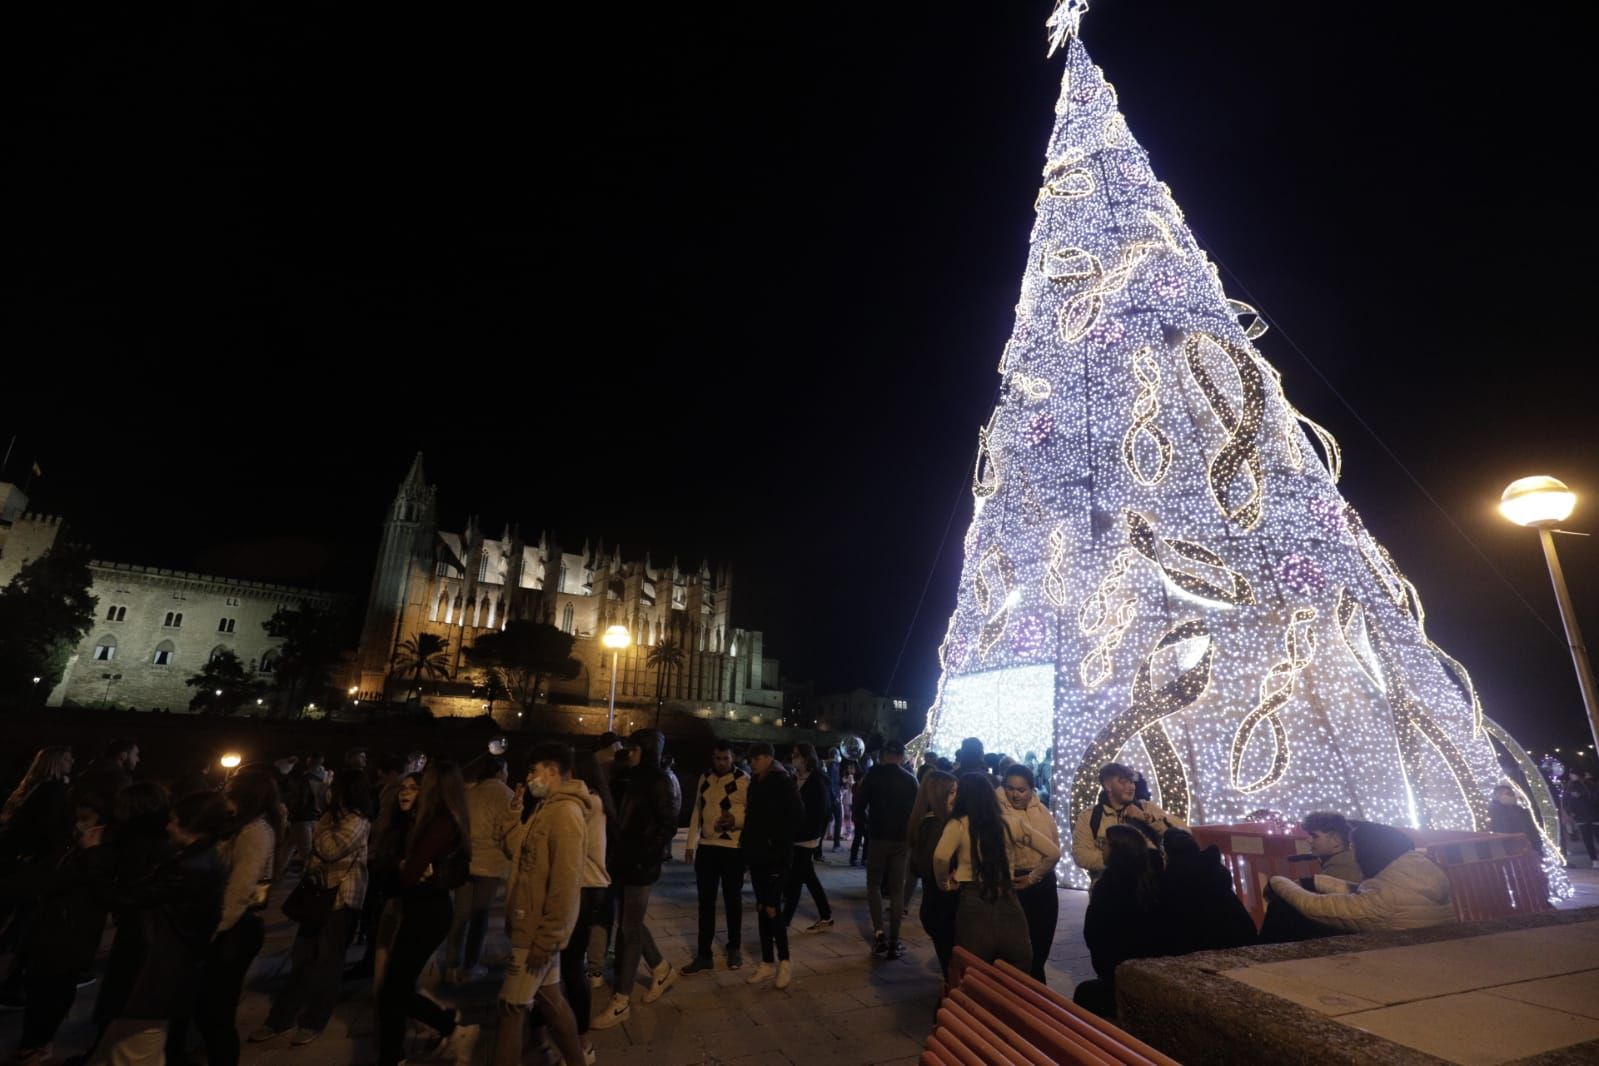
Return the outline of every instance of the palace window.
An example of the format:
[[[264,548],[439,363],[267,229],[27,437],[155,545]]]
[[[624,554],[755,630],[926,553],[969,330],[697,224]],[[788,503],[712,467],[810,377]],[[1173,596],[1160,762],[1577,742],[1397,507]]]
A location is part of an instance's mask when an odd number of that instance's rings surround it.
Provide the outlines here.
[[[183,620],[183,616],[182,612],[177,612],[167,611],[162,625],[166,628],[181,628]]]
[[[95,647],[93,655],[94,661],[109,662],[115,658],[116,650],[116,641],[114,637],[107,635],[100,638]]]
[[[238,607],[240,604],[240,600],[236,597],[227,597],[225,603],[225,605],[229,607]]]
[[[113,622],[117,622],[125,620],[127,610],[126,606],[110,606],[105,621]]]
[[[265,674],[274,673],[278,667],[279,655],[277,649],[271,649],[264,653],[260,661],[259,672]]]
[[[153,665],[165,667],[172,664],[175,654],[175,648],[171,641],[163,641],[155,650],[152,661]]]
[[[219,621],[218,632],[231,634],[235,632],[236,619],[223,617]]]

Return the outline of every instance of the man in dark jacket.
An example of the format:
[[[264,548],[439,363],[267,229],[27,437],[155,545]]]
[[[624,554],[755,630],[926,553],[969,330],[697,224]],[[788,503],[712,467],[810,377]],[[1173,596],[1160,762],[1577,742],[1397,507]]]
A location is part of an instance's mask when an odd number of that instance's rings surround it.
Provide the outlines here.
[[[1540,856],[1544,855],[1543,839],[1527,809],[1519,805],[1515,791],[1510,785],[1498,785],[1494,791],[1494,801],[1490,806],[1490,828],[1493,833],[1520,834],[1527,839],[1532,849]]]
[[[780,914],[783,888],[804,809],[792,777],[776,760],[770,743],[758,742],[750,745],[749,754],[753,775],[747,798],[746,816],[740,844],[749,868],[752,886],[756,897],[762,961],[745,981],[756,985],[774,974],[774,946],[776,953],[776,988],[785,989],[793,982],[786,930]]]
[[[616,935],[615,983],[611,1002],[591,1023],[591,1028],[602,1029],[617,1025],[630,1014],[630,997],[636,979],[641,953],[654,978],[643,999],[648,1004],[660,998],[679,972],[663,959],[644,920],[653,884],[661,877],[663,854],[675,835],[678,820],[671,787],[659,763],[665,738],[654,730],[641,730],[631,735],[617,759],[615,780],[623,784],[618,796],[618,846],[607,862],[612,879],[620,888],[621,913]]]
[[[825,766],[832,813],[833,851],[839,851],[842,831],[843,813],[841,767],[837,747],[829,747],[825,753]]]
[[[904,909],[904,882],[909,849],[907,838],[909,818],[918,788],[916,780],[903,766],[904,748],[898,741],[888,741],[883,748],[880,760],[857,787],[853,815],[857,827],[866,826],[868,831],[867,860],[867,898],[874,929],[874,955],[881,958],[900,958],[905,951],[899,938],[901,917]],[[886,933],[883,919],[882,888],[886,882],[890,898],[890,911]]]

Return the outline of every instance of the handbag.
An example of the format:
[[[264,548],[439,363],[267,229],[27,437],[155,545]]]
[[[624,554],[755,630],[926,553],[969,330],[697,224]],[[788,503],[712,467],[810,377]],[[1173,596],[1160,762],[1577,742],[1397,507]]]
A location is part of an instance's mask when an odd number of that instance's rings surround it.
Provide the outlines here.
[[[320,928],[332,914],[339,892],[339,885],[328,886],[315,882],[311,876],[303,876],[282,904],[284,916],[310,929]]]

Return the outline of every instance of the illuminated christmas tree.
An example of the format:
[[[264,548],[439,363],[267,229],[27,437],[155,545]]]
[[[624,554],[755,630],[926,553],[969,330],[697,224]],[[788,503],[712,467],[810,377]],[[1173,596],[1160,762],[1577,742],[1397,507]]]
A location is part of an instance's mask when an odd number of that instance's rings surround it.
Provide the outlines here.
[[[1498,751],[1520,762],[1537,817],[1549,828],[1555,816],[1541,779],[1518,745],[1485,717],[1466,670],[1427,637],[1420,598],[1336,489],[1341,460],[1335,440],[1288,402],[1276,371],[1253,345],[1267,329],[1253,309],[1229,298],[1119,110],[1115,93],[1075,36],[1082,0],[1063,0],[1051,21],[1054,48],[1070,41],[1012,335],[1000,361],[1002,397],[979,437],[961,586],[941,655],[942,674],[926,740],[947,753],[968,735],[1015,756],[1053,749],[1055,809],[1063,828],[1098,795],[1098,767],[1114,759],[1142,769],[1161,805],[1196,822],[1225,822],[1262,808],[1297,814],[1320,809],[1412,827],[1486,830],[1490,791],[1503,780]],[[1083,882],[1069,860],[1062,873]]]

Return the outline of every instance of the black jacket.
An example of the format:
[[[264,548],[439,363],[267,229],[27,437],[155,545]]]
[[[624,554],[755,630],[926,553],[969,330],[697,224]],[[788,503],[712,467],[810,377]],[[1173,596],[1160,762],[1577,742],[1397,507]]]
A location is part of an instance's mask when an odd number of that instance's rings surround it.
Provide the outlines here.
[[[807,777],[803,785],[799,789],[804,810],[802,819],[796,831],[795,839],[799,841],[817,839],[823,836],[831,823],[833,803],[827,783],[822,773],[813,771]]]
[[[740,848],[750,868],[786,868],[791,864],[794,841],[802,838],[796,835],[805,817],[806,812],[793,778],[779,765],[775,765],[764,777],[752,776],[746,802],[745,820],[740,839]]]
[[[618,821],[617,846],[607,863],[612,877],[624,885],[647,885],[655,883],[661,876],[663,856],[676,833],[678,812],[671,785],[660,766],[661,734],[653,733],[645,736],[639,765],[628,769],[622,779],[625,783],[618,797]]]
[[[1167,917],[1157,891],[1153,899],[1139,901],[1134,884],[1119,882],[1110,872],[1092,887],[1084,919],[1083,934],[1096,975],[1102,980],[1113,981],[1116,966],[1128,959],[1170,955],[1172,946]],[[1152,865],[1159,866],[1158,853],[1151,851]]]
[[[102,888],[114,869],[114,856],[110,847],[101,845],[91,848],[73,847],[56,862],[46,881],[34,923],[29,964],[56,975],[79,974],[92,969],[106,925],[107,911]]]
[[[869,771],[857,789],[852,814],[857,825],[865,821],[869,839],[873,841],[903,842],[907,839],[909,818],[918,788],[916,778],[900,764],[880,763]]]
[[[1196,951],[1230,949],[1256,943],[1257,935],[1254,920],[1235,893],[1232,875],[1222,863],[1219,850],[1215,845],[1200,850],[1190,835],[1173,830],[1165,834],[1167,856],[1161,886],[1162,925],[1168,939],[1161,945],[1163,954],[1185,954]]]
[[[1529,811],[1518,805],[1506,805],[1495,801],[1490,803],[1490,830],[1495,833],[1520,834],[1524,835],[1535,852],[1541,856],[1544,852],[1542,838],[1534,824]]]
[[[198,992],[202,966],[221,914],[221,904],[226,873],[215,843],[207,838],[183,849],[155,868],[148,876],[120,889],[121,903],[133,905],[145,954],[120,1015],[125,1018],[163,1019],[192,1005]]]
[[[936,885],[933,868],[933,856],[948,819],[929,812],[924,817],[911,838],[911,869],[930,888],[942,887]]]

